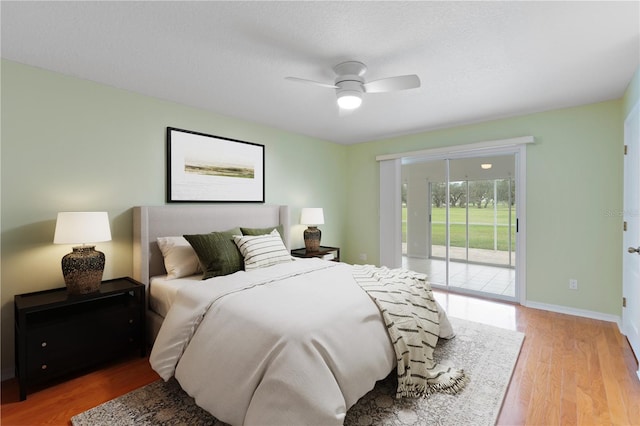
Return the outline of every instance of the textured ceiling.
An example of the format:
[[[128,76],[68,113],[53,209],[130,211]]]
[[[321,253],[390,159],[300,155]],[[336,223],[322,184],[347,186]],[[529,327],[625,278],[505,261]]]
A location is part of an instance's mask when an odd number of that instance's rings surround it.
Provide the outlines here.
[[[638,66],[640,54],[640,2],[288,2],[57,2],[1,2],[1,57],[113,86],[123,89],[326,140],[348,144],[510,116],[620,98]],[[359,60],[369,65],[368,80],[403,74],[418,74],[423,83],[419,89],[393,93],[365,94],[362,108],[349,115],[339,114],[333,90],[286,81],[286,75],[333,83],[332,66],[344,60]]]

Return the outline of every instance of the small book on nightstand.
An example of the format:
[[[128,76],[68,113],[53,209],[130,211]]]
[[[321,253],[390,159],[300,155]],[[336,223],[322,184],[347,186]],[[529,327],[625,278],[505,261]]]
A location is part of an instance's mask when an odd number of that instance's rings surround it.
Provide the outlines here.
[[[315,257],[331,261],[340,262],[340,249],[337,247],[324,246],[320,246],[318,251],[307,251],[305,248],[295,249],[291,251],[291,255],[295,257],[306,258],[311,258]]]
[[[322,256],[322,259],[327,260],[333,260],[335,257],[335,253],[333,252],[331,252]]]

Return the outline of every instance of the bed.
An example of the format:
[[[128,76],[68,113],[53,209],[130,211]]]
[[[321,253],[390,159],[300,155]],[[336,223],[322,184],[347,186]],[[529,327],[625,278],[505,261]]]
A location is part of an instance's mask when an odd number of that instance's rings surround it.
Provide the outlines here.
[[[190,205],[138,206],[133,208],[133,270],[134,278],[147,286],[148,307],[154,304],[150,292],[151,288],[150,283],[154,277],[163,277],[167,274],[162,253],[158,245],[158,238],[227,230],[242,223],[246,226],[259,228],[282,225],[285,234],[283,238],[285,245],[289,246],[289,235],[290,219],[288,206],[244,204],[239,205],[225,204],[221,205]],[[165,316],[147,308],[146,315],[147,338],[150,344],[153,344]]]
[[[369,290],[362,291],[367,285],[389,284],[378,277],[372,284],[372,269],[360,268],[359,279],[353,265],[317,259],[292,258],[288,255],[290,215],[287,206],[245,204],[241,205],[163,206],[134,208],[134,277],[146,285],[150,301],[147,313],[149,341],[154,343],[149,362],[164,380],[175,378],[196,403],[220,420],[233,425],[340,425],[350,407],[379,381],[404,362],[398,355],[397,341],[393,343],[389,328],[391,322]],[[233,236],[244,257],[244,270],[202,280],[209,270],[192,235],[216,234],[238,227],[248,231],[266,230],[249,236]],[[192,274],[190,269],[175,280],[165,278],[172,273],[165,268],[166,254],[163,238],[183,236],[188,238],[205,269]],[[287,256],[274,263],[254,263],[251,250],[268,240],[286,246]],[[446,314],[439,308],[425,313],[444,326],[432,332],[436,338],[453,336]],[[455,383],[464,385],[460,372]],[[168,287],[159,294],[154,287]]]

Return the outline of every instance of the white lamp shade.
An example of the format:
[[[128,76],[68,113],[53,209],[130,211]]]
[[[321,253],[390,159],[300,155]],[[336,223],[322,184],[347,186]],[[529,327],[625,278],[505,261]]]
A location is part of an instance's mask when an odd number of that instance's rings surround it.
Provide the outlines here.
[[[319,225],[324,224],[324,217],[322,208],[302,208],[301,215],[301,224],[306,225]]]
[[[54,239],[54,244],[81,244],[101,242],[111,240],[111,235],[108,216],[107,212],[59,212],[57,218]]]

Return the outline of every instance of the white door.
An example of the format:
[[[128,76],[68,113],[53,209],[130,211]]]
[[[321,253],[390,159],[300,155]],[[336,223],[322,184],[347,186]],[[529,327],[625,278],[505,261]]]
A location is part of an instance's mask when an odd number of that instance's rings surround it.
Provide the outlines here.
[[[640,101],[635,106],[625,121],[624,128],[625,143],[627,151],[624,162],[624,200],[623,219],[626,223],[628,229],[623,234],[623,296],[626,300],[626,306],[623,310],[623,330],[637,358],[640,358]],[[637,373],[640,380],[640,368]]]

